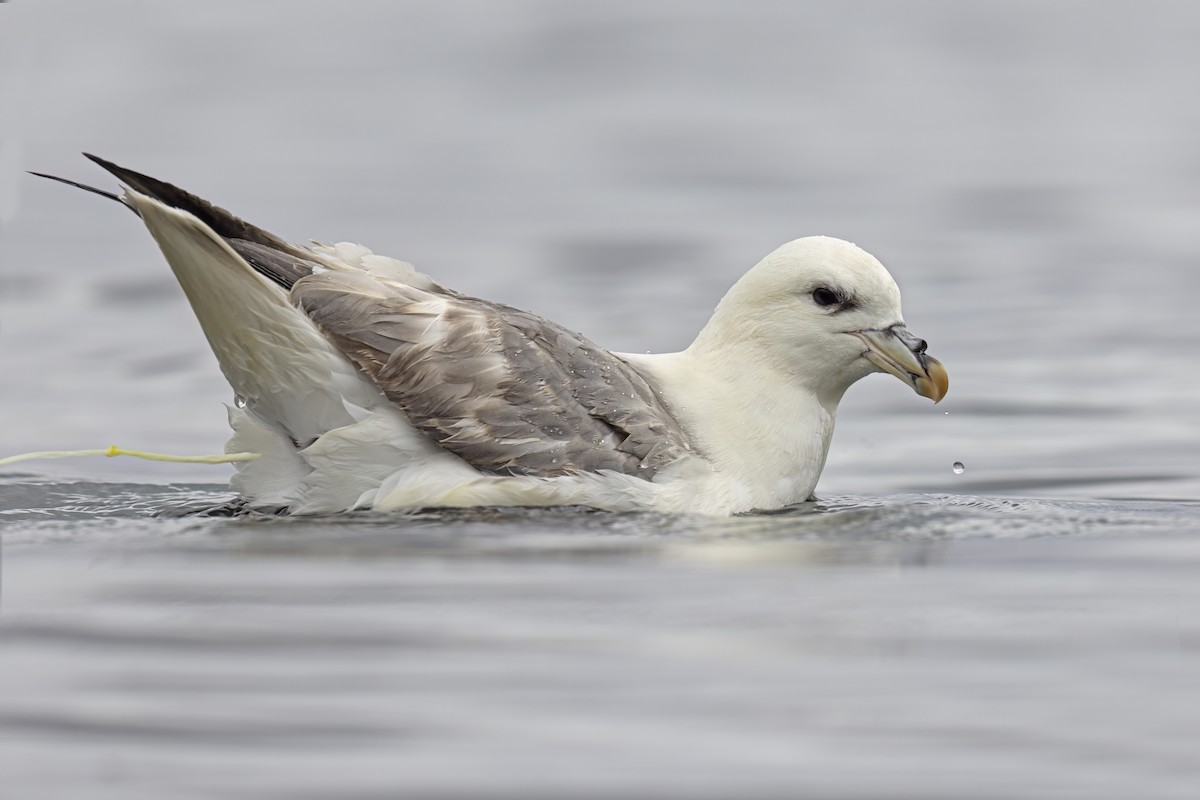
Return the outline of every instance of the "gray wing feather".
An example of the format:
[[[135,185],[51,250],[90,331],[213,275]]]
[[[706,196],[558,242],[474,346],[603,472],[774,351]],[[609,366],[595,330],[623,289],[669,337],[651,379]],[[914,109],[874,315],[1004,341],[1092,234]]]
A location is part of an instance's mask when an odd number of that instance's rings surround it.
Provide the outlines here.
[[[317,259],[304,257],[303,252],[295,249],[285,250],[269,245],[238,238],[225,238],[227,242],[233,250],[258,272],[270,278],[285,288],[290,288],[300,279],[311,274],[315,267],[323,266]]]
[[[459,295],[442,295],[357,273],[331,271],[302,278],[291,291],[292,301],[404,411],[415,427],[478,469],[489,473],[548,477],[610,469],[648,479],[689,451],[686,435],[652,385],[629,364],[577,334],[528,312]]]

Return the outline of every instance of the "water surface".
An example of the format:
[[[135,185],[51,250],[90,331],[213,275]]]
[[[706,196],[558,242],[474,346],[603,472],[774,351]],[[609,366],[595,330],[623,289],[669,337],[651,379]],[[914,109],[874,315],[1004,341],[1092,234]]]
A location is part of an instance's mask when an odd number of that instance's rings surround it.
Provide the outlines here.
[[[93,797],[153,796],[188,789],[200,796],[382,796],[394,790],[450,796],[660,795],[664,796],[1187,797],[1200,777],[1194,753],[1200,589],[1200,504],[1180,502],[1073,502],[956,496],[835,497],[779,514],[722,521],[564,509],[361,514],[309,519],[226,514],[229,497],[219,487],[20,482],[0,487],[0,514],[6,520],[1,701],[7,779]]]

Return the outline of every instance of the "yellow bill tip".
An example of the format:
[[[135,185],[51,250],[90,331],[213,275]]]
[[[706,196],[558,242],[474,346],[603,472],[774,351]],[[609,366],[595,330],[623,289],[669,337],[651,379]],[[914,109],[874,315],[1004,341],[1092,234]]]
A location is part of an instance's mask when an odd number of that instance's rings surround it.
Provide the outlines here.
[[[930,398],[935,404],[945,397],[948,391],[949,380],[947,370],[939,360],[930,356],[924,356],[925,375],[916,377],[915,390],[922,396]]]

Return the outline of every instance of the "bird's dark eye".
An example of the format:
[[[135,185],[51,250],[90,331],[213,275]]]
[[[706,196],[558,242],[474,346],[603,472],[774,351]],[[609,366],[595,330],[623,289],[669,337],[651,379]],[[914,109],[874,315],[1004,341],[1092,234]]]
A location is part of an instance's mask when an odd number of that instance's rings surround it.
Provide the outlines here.
[[[836,305],[840,302],[837,294],[828,288],[822,287],[816,289],[811,293],[814,301],[818,306],[825,307]]]

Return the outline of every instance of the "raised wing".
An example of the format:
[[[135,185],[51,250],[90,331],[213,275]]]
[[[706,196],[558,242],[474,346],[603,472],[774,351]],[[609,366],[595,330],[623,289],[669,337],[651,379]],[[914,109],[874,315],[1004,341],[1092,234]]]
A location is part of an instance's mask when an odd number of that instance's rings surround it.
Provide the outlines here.
[[[291,292],[292,302],[314,320],[332,342],[357,364],[422,432],[475,467],[486,473],[550,477],[602,470],[611,470],[647,478],[688,453],[687,437],[653,387],[632,366],[580,336],[535,315],[506,306],[453,294],[441,294],[355,271],[322,271],[297,281]]]
[[[686,435],[649,382],[629,364],[561,326],[520,310],[459,295],[405,264],[348,244],[306,248],[291,244],[180,188],[91,155],[87,156],[138,193],[189,214],[255,270],[279,286],[386,395],[403,410],[414,426],[482,472],[550,477],[607,469],[650,479],[661,469],[689,453]],[[139,214],[139,204],[105,191],[60,178],[52,178],[120,201]],[[214,343],[219,360],[223,350]]]

